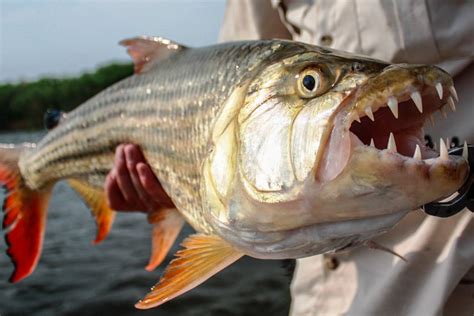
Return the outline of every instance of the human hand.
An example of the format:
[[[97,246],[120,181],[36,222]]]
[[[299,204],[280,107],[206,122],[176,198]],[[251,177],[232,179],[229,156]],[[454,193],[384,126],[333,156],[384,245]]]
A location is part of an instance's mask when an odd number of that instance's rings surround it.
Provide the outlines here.
[[[119,145],[116,149],[114,166],[107,176],[105,183],[105,190],[109,205],[113,210],[130,211],[141,211],[145,212],[155,210],[161,208],[173,208],[174,204],[164,190],[145,159],[142,152],[138,146],[133,144]]]

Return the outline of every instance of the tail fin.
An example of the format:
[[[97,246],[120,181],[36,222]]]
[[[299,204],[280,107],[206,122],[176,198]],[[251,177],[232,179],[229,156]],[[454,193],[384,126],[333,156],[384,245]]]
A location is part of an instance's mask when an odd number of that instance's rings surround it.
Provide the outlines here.
[[[26,187],[19,170],[18,163],[21,147],[6,146],[1,146],[0,151],[0,182],[6,190],[6,197],[3,206],[4,215],[2,228],[7,232],[5,238],[8,245],[7,253],[10,257],[15,267],[15,270],[10,278],[10,282],[17,282],[31,274],[38,262],[41,252],[44,233],[44,229],[46,222],[46,211],[52,187],[46,188],[40,191],[33,191]]]

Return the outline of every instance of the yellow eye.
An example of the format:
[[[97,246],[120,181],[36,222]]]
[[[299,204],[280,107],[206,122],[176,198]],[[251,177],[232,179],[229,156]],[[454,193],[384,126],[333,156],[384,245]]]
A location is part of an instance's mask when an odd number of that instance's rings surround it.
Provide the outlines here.
[[[327,91],[327,86],[326,81],[322,72],[318,69],[304,69],[301,73],[297,75],[297,90],[299,94],[302,98],[311,98],[322,94]]]

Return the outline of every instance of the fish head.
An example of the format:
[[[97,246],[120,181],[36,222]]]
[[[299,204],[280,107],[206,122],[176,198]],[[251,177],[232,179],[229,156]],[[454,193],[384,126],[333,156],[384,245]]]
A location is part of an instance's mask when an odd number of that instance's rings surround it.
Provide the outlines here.
[[[305,45],[305,50],[283,58],[265,66],[246,87],[245,95],[232,123],[227,125],[232,131],[222,138],[220,145],[224,143],[232,162],[222,165],[224,154],[210,167],[208,175],[217,193],[215,199],[207,205],[211,210],[209,218],[216,230],[248,254],[260,258],[296,258],[344,248],[361,242],[390,229],[408,212],[430,202],[449,196],[462,185],[468,175],[468,163],[463,157],[449,156],[442,143],[439,153],[425,145],[423,126],[437,111],[445,111],[447,105],[454,106],[455,91],[451,77],[439,67],[422,65],[392,64],[346,53]],[[225,180],[221,181],[226,170],[232,170]]]

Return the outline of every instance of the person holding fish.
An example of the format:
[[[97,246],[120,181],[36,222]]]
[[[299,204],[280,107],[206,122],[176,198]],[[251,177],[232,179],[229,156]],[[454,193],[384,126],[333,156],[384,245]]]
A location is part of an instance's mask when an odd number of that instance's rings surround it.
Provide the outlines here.
[[[461,142],[474,143],[474,115],[472,83],[474,79],[474,42],[471,37],[474,32],[474,6],[472,1],[344,1],[287,1],[283,0],[253,1],[229,0],[220,37],[221,41],[280,38],[299,41],[351,52],[395,63],[438,64],[452,75],[460,100],[456,108],[448,99],[448,107],[440,108],[438,118],[429,117],[433,125],[426,131],[434,140],[447,134]],[[403,257],[405,261],[389,254],[364,247],[351,248],[345,251],[299,259],[291,287],[293,301],[290,314],[294,316],[347,314],[354,315],[433,315],[437,314],[458,315],[472,315],[474,311],[474,221],[472,213],[466,210],[446,219],[431,217],[418,210],[410,213],[393,229],[373,240]],[[107,177],[106,192],[111,208],[123,210],[139,210],[174,207],[137,145],[125,144],[117,147],[114,167]],[[390,98],[387,102],[396,119],[409,106],[423,107],[416,95],[412,94],[413,104]],[[390,136],[376,136],[363,141],[381,149],[390,146]],[[384,120],[384,116],[368,113],[360,124],[370,124],[366,116],[373,121]],[[401,135],[395,134],[394,141],[399,145]],[[441,99],[444,91],[436,87]],[[439,146],[441,151],[446,143],[442,140]],[[445,119],[447,111],[454,111]],[[416,148],[414,155],[422,155]],[[402,155],[404,149],[397,148]]]

